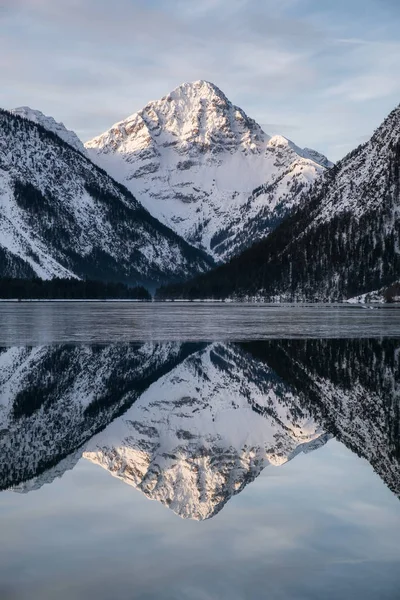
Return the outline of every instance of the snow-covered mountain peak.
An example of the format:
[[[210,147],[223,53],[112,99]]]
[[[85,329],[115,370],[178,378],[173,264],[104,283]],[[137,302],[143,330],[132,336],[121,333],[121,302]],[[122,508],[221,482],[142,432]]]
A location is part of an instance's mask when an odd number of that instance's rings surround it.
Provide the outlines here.
[[[137,158],[153,161],[169,154],[197,156],[207,153],[217,155],[225,150],[231,154],[237,151],[261,153],[262,149],[261,145],[269,139],[262,129],[239,108],[233,105],[226,97],[221,90],[209,82],[198,81],[196,82],[183,84],[159,100],[150,102],[140,111],[117,123],[106,133],[88,142],[85,147],[107,153],[115,151],[122,155],[129,155],[132,163]],[[140,169],[132,176],[141,177],[159,170],[152,162],[148,168]],[[177,168],[185,171],[189,167],[185,165]]]
[[[159,501],[181,517],[197,520],[209,519],[218,513],[232,496],[239,493],[269,465],[280,466],[301,452],[311,451],[329,439],[322,428],[304,411],[298,406],[292,390],[275,377],[273,372],[234,346],[215,343],[188,358],[146,390],[131,409],[88,443],[83,456],[90,461],[103,467],[116,477],[141,491],[150,499]]]
[[[181,84],[161,100],[167,100],[167,101],[183,99],[184,100],[199,98],[211,100],[216,100],[226,104],[226,105],[230,104],[229,101],[221,89],[211,82],[204,80],[198,80],[193,82],[186,82]]]
[[[292,143],[285,137],[281,135],[278,134],[273,136],[268,140],[267,147],[281,147],[283,148],[292,147]]]
[[[10,110],[9,112],[38,124],[57,135],[64,141],[80,152],[86,154],[85,148],[83,144],[76,134],[72,131],[67,129],[63,123],[57,121],[52,117],[46,115],[40,111],[24,106]]]
[[[301,194],[326,168],[318,153],[313,157],[282,136],[271,137],[240,108],[234,105],[216,85],[200,80],[190,83],[184,83],[159,100],[149,102],[143,109],[111,127],[108,131],[86,143],[86,147],[91,158],[134,193],[150,213],[169,226],[191,243],[202,248],[219,260],[228,258],[269,233],[290,210],[297,205]]]

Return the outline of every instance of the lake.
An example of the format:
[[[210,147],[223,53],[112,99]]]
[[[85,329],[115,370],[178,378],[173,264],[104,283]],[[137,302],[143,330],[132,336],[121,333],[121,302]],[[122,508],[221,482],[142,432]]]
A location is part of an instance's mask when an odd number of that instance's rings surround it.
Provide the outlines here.
[[[162,599],[171,600],[272,600],[398,600],[400,585],[400,309],[394,306],[365,307],[341,305],[258,305],[166,303],[0,303],[0,600]]]
[[[358,305],[340,304],[336,305],[322,304],[301,305],[198,303],[192,302],[170,303],[94,302],[0,302],[0,345],[85,342],[160,341],[229,341],[300,337],[379,337],[383,336],[400,337],[400,305]]]

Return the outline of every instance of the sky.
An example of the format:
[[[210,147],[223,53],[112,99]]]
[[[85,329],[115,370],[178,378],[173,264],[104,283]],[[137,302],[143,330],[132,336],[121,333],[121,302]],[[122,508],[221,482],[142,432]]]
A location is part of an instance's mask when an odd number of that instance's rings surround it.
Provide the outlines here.
[[[148,101],[160,98],[182,83],[202,79],[211,81],[271,135],[281,133],[301,146],[312,147],[323,152],[332,160],[337,160],[369,137],[390,111],[400,103],[400,4],[398,0],[243,0],[0,0],[0,107],[29,106],[53,117],[75,131],[85,141],[103,132],[113,124],[142,108]]]

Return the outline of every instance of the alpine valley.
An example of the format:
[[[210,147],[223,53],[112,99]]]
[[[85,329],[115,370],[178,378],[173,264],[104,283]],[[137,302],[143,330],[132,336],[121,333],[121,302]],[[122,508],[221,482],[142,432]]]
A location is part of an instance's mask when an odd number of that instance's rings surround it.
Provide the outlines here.
[[[400,230],[400,107],[394,110],[368,141],[334,165],[316,150],[302,149],[281,135],[270,137],[214,85],[204,80],[183,84],[159,101],[152,101],[141,110],[84,145],[75,134],[50,117],[26,107],[0,113],[0,277],[87,278],[158,288],[158,299],[226,299],[278,301],[334,301],[397,298],[400,278],[399,240]]]

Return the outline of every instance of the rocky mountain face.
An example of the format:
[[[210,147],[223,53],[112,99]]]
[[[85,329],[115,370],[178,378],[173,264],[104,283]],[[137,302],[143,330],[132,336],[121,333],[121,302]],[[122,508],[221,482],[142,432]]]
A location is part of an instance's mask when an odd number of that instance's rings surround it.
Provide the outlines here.
[[[203,80],[182,85],[160,100],[151,102],[141,110],[115,125],[108,131],[86,143],[89,156],[116,179],[128,187],[152,215],[170,227],[189,242],[204,249],[218,261],[226,260],[258,240],[264,238],[298,205],[301,194],[332,165],[324,156],[313,150],[301,149],[282,136],[270,137],[238,107],[233,105],[215,85]]]
[[[396,108],[389,116],[369,141],[352,152],[323,175],[303,198],[301,207],[295,214],[288,218],[266,239],[243,253],[228,264],[189,284],[162,292],[159,296],[184,297],[257,297],[272,301],[339,301],[386,287],[399,279],[400,271],[399,245],[400,225],[400,108]]]
[[[61,125],[40,113],[18,108],[15,114],[0,110],[0,276],[40,277],[44,279],[55,277],[77,277],[123,281],[127,283],[155,285],[159,282],[183,279],[210,268],[210,260],[150,215],[128,191],[91,162],[76,137]]]
[[[354,452],[365,458],[394,493],[400,496],[400,443],[398,434],[400,421],[400,378],[399,343],[395,340],[281,340],[236,344],[159,344],[88,346],[69,346],[4,349],[0,355],[0,487],[22,492],[34,490],[60,476],[83,456],[153,499],[161,502],[182,517],[201,520],[212,517],[266,467],[280,466],[300,453],[315,450],[334,436]]]

